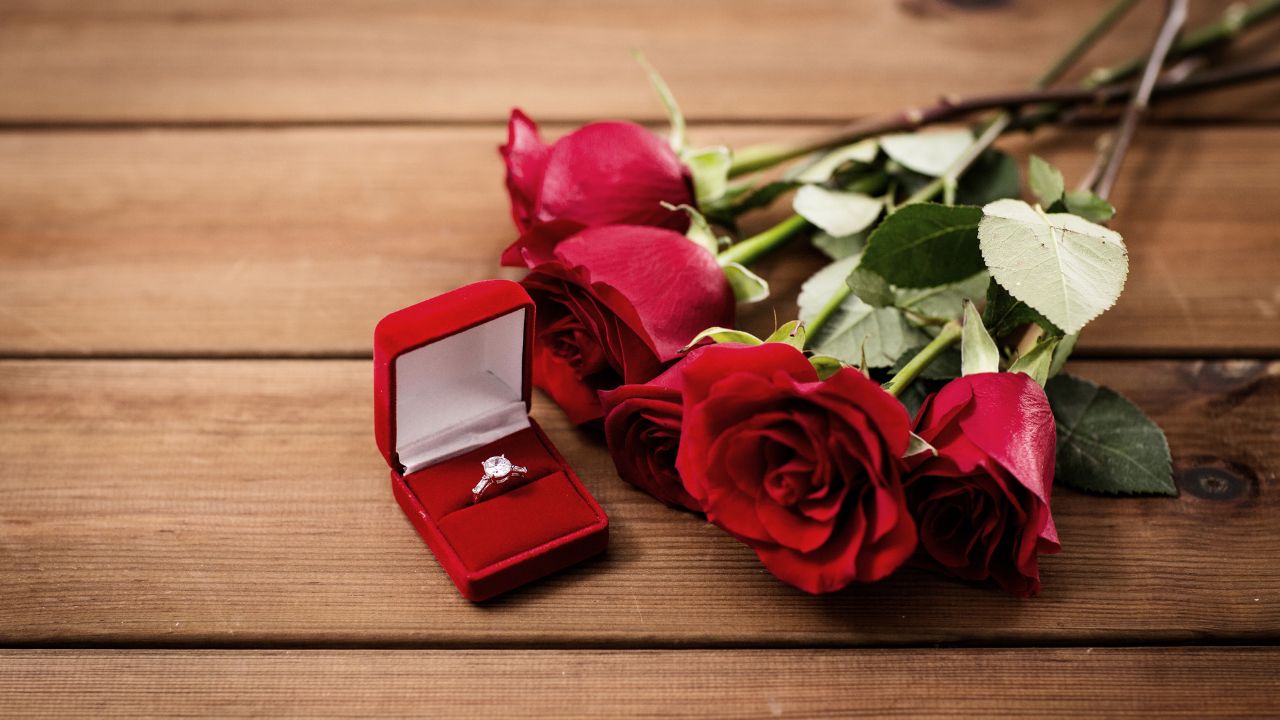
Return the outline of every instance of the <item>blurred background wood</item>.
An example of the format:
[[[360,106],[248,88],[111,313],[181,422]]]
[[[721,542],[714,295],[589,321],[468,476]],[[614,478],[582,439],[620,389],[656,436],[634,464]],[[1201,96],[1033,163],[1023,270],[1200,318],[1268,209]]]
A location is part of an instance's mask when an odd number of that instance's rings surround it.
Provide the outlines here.
[[[462,601],[395,505],[370,434],[368,350],[374,321],[391,310],[498,271],[495,255],[512,237],[496,150],[510,105],[524,106],[553,136],[599,116],[660,122],[661,109],[627,51],[637,46],[664,72],[690,118],[695,142],[737,144],[805,136],[852,118],[964,93],[1024,86],[1108,0],[574,2],[0,2],[0,578],[0,707],[18,714],[203,714],[392,715],[424,710],[505,717],[586,714],[820,715],[1262,715],[1280,704],[1275,651],[1280,635],[1280,480],[1280,250],[1271,195],[1280,178],[1280,83],[1165,104],[1139,133],[1114,198],[1134,262],[1124,297],[1084,335],[1073,371],[1124,391],[1168,430],[1181,497],[1114,501],[1059,489],[1053,498],[1065,551],[1044,561],[1045,594],[1028,602],[916,572],[821,599],[796,593],[764,572],[750,551],[693,516],[665,508],[618,480],[598,436],[574,431],[542,396],[534,412],[614,519],[608,555],[482,607]],[[1087,168],[1097,127],[1014,136],[1002,144],[1021,158],[1034,149],[1076,178]],[[1148,45],[1163,3],[1143,3],[1085,64],[1115,61]],[[762,265],[777,294],[791,294],[823,259],[801,248]],[[1276,57],[1280,35],[1274,27],[1249,36],[1232,58]],[[1227,2],[1195,2],[1192,25],[1224,12]],[[772,327],[772,306],[745,310],[749,329]],[[768,211],[748,220],[748,230],[778,218]]]
[[[448,0],[289,0],[267,3],[251,0],[116,0],[88,3],[71,0],[6,0],[0,20],[0,117],[10,122],[142,123],[473,122],[504,119],[511,105],[521,105],[536,118],[574,122],[603,117],[661,120],[663,113],[628,51],[641,48],[669,81],[691,120],[842,120],[930,101],[942,92],[959,94],[1027,86],[1112,0],[666,0],[585,2],[572,0],[459,2]],[[1148,50],[1163,3],[1149,1],[1123,21],[1084,67],[1127,59]],[[1259,90],[1227,92],[1213,103],[1193,100],[1179,104],[1176,116],[1209,118],[1280,117],[1280,105],[1259,102]],[[1280,33],[1273,28],[1244,40],[1235,55],[1246,59],[1275,54]],[[1196,1],[1188,28],[1218,17],[1232,4],[1227,0]],[[1260,97],[1280,98],[1274,85]]]

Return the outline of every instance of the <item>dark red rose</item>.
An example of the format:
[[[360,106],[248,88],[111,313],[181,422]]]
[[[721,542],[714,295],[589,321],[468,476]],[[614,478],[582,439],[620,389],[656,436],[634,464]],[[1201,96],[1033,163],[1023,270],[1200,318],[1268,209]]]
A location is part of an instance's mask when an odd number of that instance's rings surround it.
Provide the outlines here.
[[[641,126],[625,122],[592,122],[546,146],[539,137],[537,125],[518,109],[511,112],[508,143],[499,149],[507,166],[506,180],[514,223],[522,236],[546,224],[555,223],[560,239],[580,229],[613,224],[645,225],[685,232],[690,224],[686,213],[664,209],[661,203],[694,205],[691,175],[667,142]],[[524,241],[517,241],[502,254],[503,265],[524,266],[520,251]]]
[[[912,555],[918,537],[901,487],[901,458],[909,443],[909,420],[902,404],[856,370],[844,369],[822,382],[801,352],[786,344],[772,343],[752,347],[720,345],[710,347],[684,369],[682,435],[677,464],[687,490],[702,506],[710,520],[753,548],[770,573],[811,594],[838,590],[855,581],[873,582],[890,574]]]
[[[600,394],[605,415],[604,432],[610,453],[621,478],[669,505],[696,511],[702,510],[699,503],[686,491],[675,465],[681,435],[683,374],[685,368],[705,350],[701,347],[691,351],[683,358],[647,383],[627,385]]]
[[[1056,553],[1060,547],[1049,504],[1054,468],[1056,443],[1054,419],[1044,391],[1034,380],[1022,373],[982,373],[956,379],[925,401],[916,418],[915,433],[935,447],[937,456],[924,452],[909,458],[908,496],[920,533],[920,555],[927,566],[966,580],[993,581],[1010,594],[1029,597],[1040,590],[1037,555]]]
[[[534,384],[546,391],[565,410],[571,421],[578,424],[601,418],[602,410],[598,392],[626,384],[645,383],[658,375],[698,333],[710,326],[732,326],[735,306],[734,295],[713,255],[678,233],[660,228],[616,225],[583,230],[535,257],[535,265],[523,283],[535,302],[537,319],[533,374]]]

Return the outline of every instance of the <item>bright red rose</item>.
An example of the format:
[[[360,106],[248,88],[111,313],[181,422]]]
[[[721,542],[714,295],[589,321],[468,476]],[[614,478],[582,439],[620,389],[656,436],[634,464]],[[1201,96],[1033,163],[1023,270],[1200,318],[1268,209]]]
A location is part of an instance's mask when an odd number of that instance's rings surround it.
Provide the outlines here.
[[[518,109],[511,112],[508,143],[499,149],[507,166],[506,180],[514,223],[522,236],[545,224],[556,223],[560,239],[580,229],[613,224],[645,225],[685,232],[690,224],[686,213],[664,209],[661,203],[694,205],[691,175],[667,142],[641,126],[625,122],[592,122],[548,145],[540,140],[537,125]],[[502,263],[512,267],[526,264],[520,253],[524,240],[515,242],[502,254]]]
[[[659,228],[615,225],[583,230],[541,253],[526,253],[534,265],[523,283],[535,302],[537,319],[533,374],[534,384],[546,391],[566,412],[572,422],[581,424],[603,416],[598,391],[651,380],[704,328],[733,325],[735,298],[714,256],[679,233]]]
[[[600,394],[605,415],[604,433],[612,457],[620,477],[668,505],[696,511],[702,510],[699,503],[686,491],[676,467],[683,412],[682,395],[684,369],[705,350],[699,346],[648,383],[627,385]]]
[[[915,433],[935,447],[938,454],[921,453],[909,458],[908,496],[920,533],[920,555],[927,566],[966,580],[993,581],[1008,593],[1021,596],[1034,595],[1040,588],[1037,555],[1056,553],[1060,547],[1049,504],[1055,461],[1055,422],[1044,391],[1034,380],[1022,373],[982,373],[955,379],[926,401],[917,415]]]
[[[770,573],[809,593],[836,591],[855,581],[871,582],[889,575],[913,554],[917,539],[900,480],[901,458],[909,443],[909,420],[902,404],[856,370],[844,369],[822,382],[801,352],[786,344],[770,343],[753,347],[721,345],[710,347],[684,369],[682,437],[676,463],[688,491],[702,506],[710,520],[753,548]]]

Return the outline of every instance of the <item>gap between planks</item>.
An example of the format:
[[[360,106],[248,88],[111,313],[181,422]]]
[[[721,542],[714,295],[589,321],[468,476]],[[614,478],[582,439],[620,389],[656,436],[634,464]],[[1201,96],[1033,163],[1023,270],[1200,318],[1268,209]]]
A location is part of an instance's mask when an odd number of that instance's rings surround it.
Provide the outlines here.
[[[155,131],[243,131],[313,129],[424,129],[436,130],[507,127],[507,119],[498,117],[476,117],[457,119],[396,118],[375,119],[337,118],[322,120],[257,120],[248,118],[221,120],[97,120],[87,121],[54,119],[13,121],[0,120],[0,133],[120,132]],[[687,127],[716,126],[734,128],[768,127],[825,129],[841,126],[843,121],[797,117],[763,117],[750,119],[727,117],[686,117]],[[1152,116],[1143,119],[1143,126],[1190,129],[1236,127],[1266,129],[1280,127],[1280,118],[1254,118],[1230,115],[1181,118]],[[564,132],[588,123],[606,119],[602,117],[583,117],[539,122],[540,127],[555,133]],[[1067,129],[1103,129],[1115,126],[1114,118],[1081,118],[1055,126]],[[626,119],[659,132],[667,127],[667,118],[654,116],[637,116]],[[871,116],[852,116],[843,122],[853,123],[865,120]],[[941,125],[961,125],[963,119]]]
[[[1280,648],[1280,629],[1276,634],[1234,638],[1212,637],[1200,642],[1185,640],[1135,637],[1062,639],[1051,636],[1026,636],[1005,641],[981,638],[976,641],[918,641],[861,643],[808,641],[780,641],[761,639],[719,642],[663,640],[641,642],[558,639],[523,639],[510,642],[460,641],[433,642],[417,640],[394,641],[306,642],[285,640],[230,642],[213,640],[162,642],[150,639],[133,642],[105,641],[11,642],[0,636],[0,653],[30,651],[69,652],[178,652],[206,650],[236,652],[378,652],[382,651],[463,652],[509,652],[581,650],[603,652],[700,652],[761,650],[774,651],[857,651],[906,652],[924,650],[969,651],[978,652],[1039,649],[1043,650],[1126,649],[1154,650]]]
[[[292,353],[269,349],[260,353],[244,352],[155,352],[139,353],[96,351],[86,353],[32,352],[13,351],[0,353],[0,362],[47,361],[92,362],[164,361],[183,362],[211,361],[218,362],[263,361],[373,361],[370,352],[321,351]],[[1083,347],[1072,352],[1071,359],[1114,362],[1141,362],[1150,361],[1265,362],[1280,360],[1280,348],[1273,352],[1258,352],[1245,349],[1228,347],[1214,348],[1160,348],[1123,350]]]

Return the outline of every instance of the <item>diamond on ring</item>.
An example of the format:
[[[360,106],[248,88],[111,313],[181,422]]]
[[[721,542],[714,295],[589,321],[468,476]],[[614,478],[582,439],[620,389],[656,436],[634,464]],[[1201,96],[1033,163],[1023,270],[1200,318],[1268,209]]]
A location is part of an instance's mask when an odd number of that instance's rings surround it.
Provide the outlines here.
[[[485,474],[473,489],[473,502],[479,502],[486,497],[498,494],[497,488],[504,485],[510,480],[522,479],[526,477],[527,468],[515,465],[503,455],[488,457],[481,463]]]

